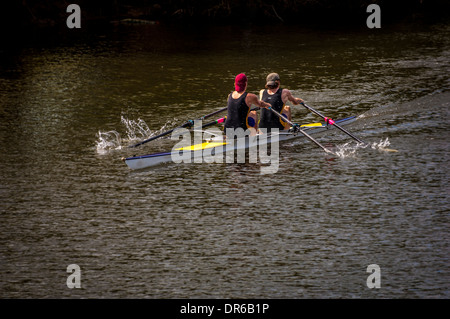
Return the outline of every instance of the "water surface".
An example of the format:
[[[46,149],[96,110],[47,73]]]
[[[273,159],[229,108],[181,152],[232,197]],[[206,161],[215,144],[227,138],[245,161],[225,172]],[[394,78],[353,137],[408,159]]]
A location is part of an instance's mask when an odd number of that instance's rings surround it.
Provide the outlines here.
[[[85,37],[25,43],[18,49],[2,49],[0,68],[0,179],[0,274],[0,296],[4,298],[406,298],[449,298],[448,226],[449,222],[448,145],[450,89],[450,29],[449,25],[394,25],[380,30],[323,30],[295,27],[235,27],[183,28],[154,25],[123,27],[94,32]],[[263,86],[267,73],[279,72],[283,86],[331,118],[359,115],[359,119],[347,129],[369,143],[387,142],[399,152],[385,152],[371,148],[356,148],[349,137],[337,131],[319,137],[319,141],[334,149],[344,148],[345,157],[329,156],[309,141],[298,140],[280,145],[280,170],[274,175],[260,175],[260,164],[196,164],[166,165],[140,171],[130,171],[119,158],[170,149],[174,141],[162,139],[132,150],[125,148],[130,142],[126,121],[143,121],[152,134],[224,107],[236,73],[245,72],[249,78],[249,92],[257,93]],[[99,132],[120,133],[119,149],[98,150]],[[82,289],[67,289],[67,265],[78,264],[82,272]],[[368,264],[380,265],[382,288],[370,290],[366,284]],[[294,107],[293,120],[302,123],[320,120],[300,107]]]

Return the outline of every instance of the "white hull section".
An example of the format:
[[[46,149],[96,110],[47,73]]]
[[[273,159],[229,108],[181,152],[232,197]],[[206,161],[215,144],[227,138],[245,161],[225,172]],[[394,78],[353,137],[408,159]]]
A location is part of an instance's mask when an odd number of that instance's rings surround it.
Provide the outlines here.
[[[225,153],[229,153],[233,154],[238,153],[238,150],[258,147],[278,141],[283,141],[305,137],[301,132],[291,132],[287,130],[277,133],[263,134],[232,141],[224,145],[196,150],[173,150],[169,152],[157,153],[140,156],[131,157],[124,160],[128,167],[133,170],[141,169],[165,163],[182,161],[187,162],[199,163],[204,162],[213,162],[212,157]],[[302,129],[310,135],[320,133],[334,128],[332,125],[328,126],[324,125],[320,126],[309,127]],[[336,121],[340,126],[345,125],[355,121],[356,117],[352,117]]]

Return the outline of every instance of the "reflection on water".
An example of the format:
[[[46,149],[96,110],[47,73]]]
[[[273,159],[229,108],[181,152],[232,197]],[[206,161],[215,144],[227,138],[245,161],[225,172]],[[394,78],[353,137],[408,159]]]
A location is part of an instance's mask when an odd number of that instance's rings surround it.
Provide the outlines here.
[[[449,268],[448,253],[448,121],[450,74],[449,25],[419,26],[406,25],[372,30],[315,30],[297,27],[247,27],[236,37],[236,27],[187,28],[181,29],[150,25],[117,28],[92,34],[88,38],[24,46],[14,52],[3,50],[0,68],[0,119],[1,170],[0,293],[1,297],[92,297],[211,298],[405,297],[409,298],[448,297]],[[131,172],[119,158],[171,149],[173,141],[165,137],[131,150],[126,146],[224,107],[228,93],[232,91],[234,75],[244,71],[249,78],[249,92],[257,93],[264,85],[266,75],[272,71],[281,74],[282,85],[331,118],[360,115],[348,129],[371,146],[363,148],[335,129],[320,137],[319,141],[344,153],[344,157],[329,156],[307,141],[288,142],[280,146],[280,168],[276,175],[260,176],[260,164],[195,164],[163,165],[153,169]],[[83,272],[82,290],[70,290],[65,286],[67,265],[78,264]],[[375,263],[381,266],[382,288],[375,292],[366,287],[366,266]],[[317,117],[296,106],[292,113],[295,122],[317,122]],[[384,152],[383,148],[393,148],[399,152]]]

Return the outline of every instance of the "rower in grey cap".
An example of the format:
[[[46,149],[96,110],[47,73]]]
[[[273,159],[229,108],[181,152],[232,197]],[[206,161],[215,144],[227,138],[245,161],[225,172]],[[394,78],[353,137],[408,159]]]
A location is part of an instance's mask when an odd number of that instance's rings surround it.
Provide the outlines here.
[[[265,89],[260,91],[260,100],[269,103],[273,109],[291,121],[291,112],[290,107],[284,104],[289,101],[296,105],[305,102],[300,98],[294,97],[289,90],[280,88],[280,76],[276,73],[270,73],[266,79]],[[290,125],[275,114],[271,110],[265,109],[261,109],[261,117],[259,123],[259,129],[265,128],[269,133],[273,128],[277,128],[280,130],[285,130],[289,129]]]

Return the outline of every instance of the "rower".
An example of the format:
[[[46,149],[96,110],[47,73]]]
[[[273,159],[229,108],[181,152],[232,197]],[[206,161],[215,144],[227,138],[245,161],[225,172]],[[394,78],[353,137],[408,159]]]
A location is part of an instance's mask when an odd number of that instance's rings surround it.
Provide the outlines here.
[[[256,130],[257,118],[256,111],[251,111],[250,109],[251,105],[255,105],[261,108],[265,108],[270,107],[270,104],[259,100],[257,96],[254,94],[246,92],[248,81],[245,74],[241,73],[235,77],[235,91],[234,91],[228,95],[227,110],[228,111],[226,121],[224,125],[224,129],[227,136],[235,136],[235,129],[242,128],[245,132],[248,128],[250,131],[250,135],[254,135],[258,132]]]
[[[260,99],[265,102],[269,103],[273,109],[291,121],[291,110],[289,106],[285,105],[287,101],[291,101],[295,105],[305,102],[300,98],[295,98],[288,89],[284,89],[280,88],[280,76],[276,73],[270,73],[266,79],[265,89],[260,91]],[[277,128],[280,130],[286,130],[290,128],[290,124],[283,120],[271,111],[264,108],[261,112],[261,118],[259,122],[259,128],[265,128],[269,133],[272,128]]]

